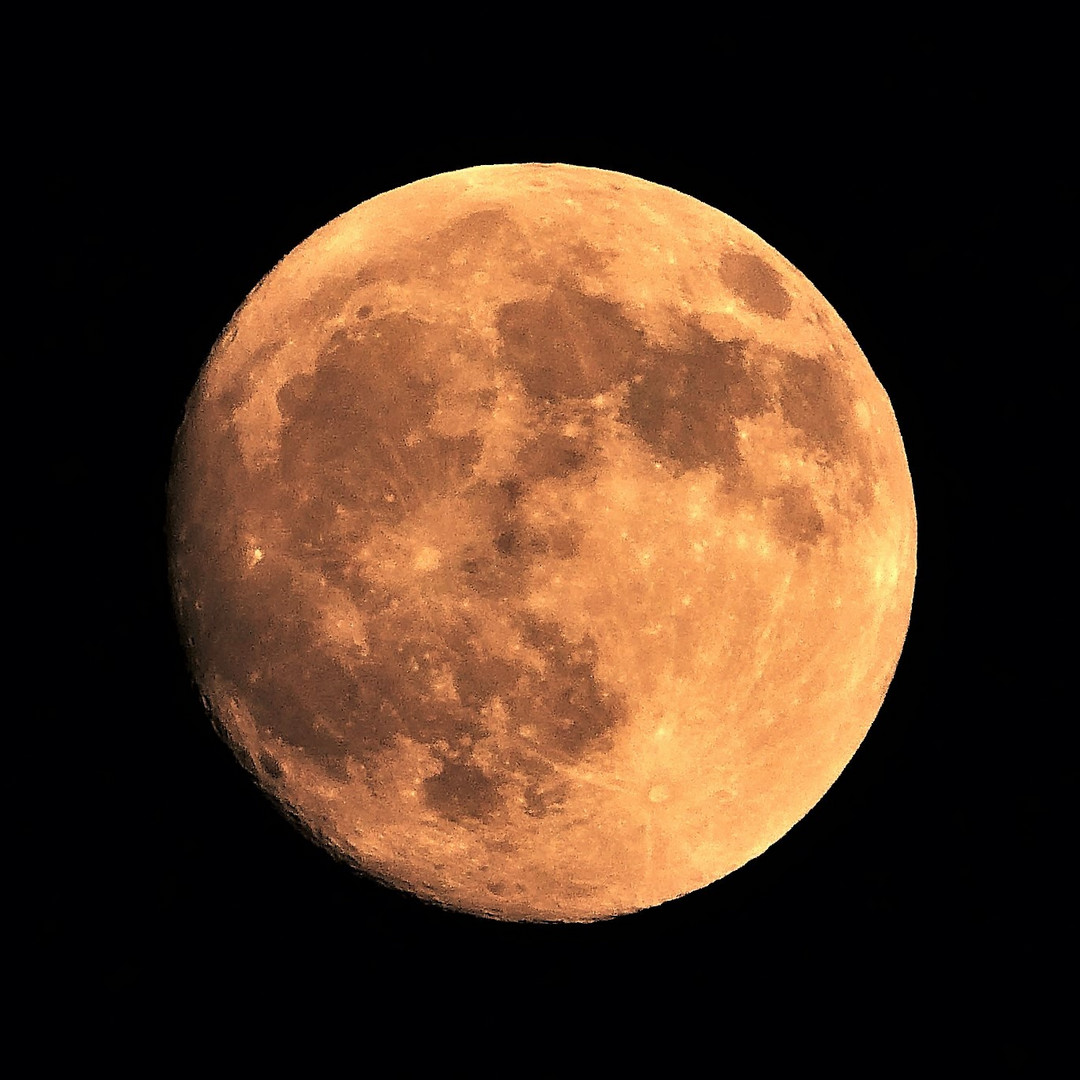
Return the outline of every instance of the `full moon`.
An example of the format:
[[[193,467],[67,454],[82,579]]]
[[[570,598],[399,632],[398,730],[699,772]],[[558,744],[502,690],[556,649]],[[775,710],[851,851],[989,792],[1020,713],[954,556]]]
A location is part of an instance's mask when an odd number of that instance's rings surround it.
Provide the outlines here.
[[[758,856],[810,811],[852,758],[881,707],[908,629],[915,578],[916,508],[901,435],[888,397],[844,322],[807,278],[759,237],[724,213],[667,187],[615,172],[565,165],[482,166],[431,177],[372,198],[325,225],[282,260],[247,297],[212,350],[190,397],[176,443],[169,498],[170,571],[176,611],[195,680],[221,734],[269,795],[320,845],[382,881],[449,908],[506,920],[591,921],[651,907],[713,883]]]

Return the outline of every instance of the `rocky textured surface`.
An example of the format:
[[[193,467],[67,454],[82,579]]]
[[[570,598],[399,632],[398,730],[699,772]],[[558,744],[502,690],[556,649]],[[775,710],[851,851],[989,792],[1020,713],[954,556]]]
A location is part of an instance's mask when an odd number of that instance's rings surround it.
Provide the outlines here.
[[[879,708],[906,632],[914,579],[915,510],[901,441],[887,397],[842,321],[802,275],[739,223],[676,192],[617,174],[560,166],[505,166],[451,173],[388,193],[338,218],[290,255],[255,289],[219,341],[192,396],[178,442],[171,503],[174,589],[196,676],[224,733],[263,784],[328,845],[375,874],[441,902],[505,918],[592,919],[657,903],[719,878],[771,844],[817,801],[856,749]]]

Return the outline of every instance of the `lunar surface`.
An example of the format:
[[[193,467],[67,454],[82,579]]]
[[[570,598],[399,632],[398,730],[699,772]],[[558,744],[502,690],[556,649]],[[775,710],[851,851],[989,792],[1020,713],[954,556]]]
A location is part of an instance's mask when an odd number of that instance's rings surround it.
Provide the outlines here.
[[[171,574],[177,611],[195,678],[221,732],[269,794],[320,843],[366,872],[432,901],[475,914],[513,920],[590,921],[653,906],[714,882],[763,852],[811,809],[851,759],[881,706],[908,628],[915,576],[915,505],[903,444],[889,399],[843,321],[797,268],[735,220],[679,192],[626,175],[561,164],[476,167],[420,181],[369,200],[320,229],[268,274],[233,317],[202,370],[178,435],[170,495]]]

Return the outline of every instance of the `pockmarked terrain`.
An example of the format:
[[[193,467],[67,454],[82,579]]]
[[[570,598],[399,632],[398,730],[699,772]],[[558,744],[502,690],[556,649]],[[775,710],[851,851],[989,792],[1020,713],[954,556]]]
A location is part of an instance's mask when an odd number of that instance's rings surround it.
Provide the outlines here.
[[[171,568],[176,604],[196,679],[223,734],[268,792],[320,842],[366,871],[429,899],[479,914],[508,919],[591,920],[652,906],[713,882],[766,850],[818,801],[853,755],[881,706],[908,628],[915,573],[915,507],[903,445],[888,397],[844,323],[805,277],[761,239],[726,215],[673,190],[617,173],[565,165],[484,166],[423,180],[368,201],[316,232],[257,285],[217,343],[192,394],[177,442],[170,498]]]

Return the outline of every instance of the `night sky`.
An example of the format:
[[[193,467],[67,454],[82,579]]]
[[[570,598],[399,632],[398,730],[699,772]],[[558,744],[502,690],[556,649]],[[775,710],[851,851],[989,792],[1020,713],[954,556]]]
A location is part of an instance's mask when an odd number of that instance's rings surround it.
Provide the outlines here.
[[[1051,398],[1066,388],[1045,366],[1066,364],[1046,339],[1048,314],[1066,308],[1065,285],[1052,256],[1066,186],[1055,155],[999,86],[951,78],[933,49],[922,60],[936,76],[919,93],[883,88],[872,120],[854,101],[790,135],[725,138],[719,119],[708,142],[654,130],[624,139],[581,133],[454,138],[449,127],[408,140],[369,130],[340,156],[234,133],[226,141],[192,121],[150,135],[126,116],[95,123],[77,108],[66,120],[64,148],[39,162],[46,292],[57,299],[41,322],[42,424],[47,429],[47,510],[38,543],[58,581],[38,643],[48,660],[31,703],[42,746],[34,760],[11,765],[37,775],[26,821],[47,805],[44,831],[29,825],[31,993],[46,1011],[103,1007],[128,1015],[169,1003],[271,995],[362,999],[376,1028],[393,1006],[465,1018],[473,1034],[491,1024],[595,1026],[594,1013],[702,1010],[733,1039],[734,1007],[784,1010],[869,1033],[872,1046],[936,1045],[957,1064],[971,1051],[1022,1076],[1041,1052],[1042,988],[1059,931],[1060,853],[1050,832],[1059,793],[1053,779],[1063,677],[1051,656],[1032,674],[1042,627],[1033,576],[1060,553],[1059,502],[1034,502]],[[813,812],[764,855],[712,887],[652,910],[591,926],[512,926],[444,911],[364,879],[317,848],[281,816],[217,738],[187,673],[168,593],[164,520],[171,445],[188,393],[217,335],[260,277],[317,227],[366,198],[421,177],[471,164],[555,160],[628,172],[699,198],[753,229],[811,279],[847,323],[893,402],[911,468],[919,523],[918,571],[909,637],[883,708],[858,754]],[[1020,554],[1035,519],[1047,543],[1043,555]]]

